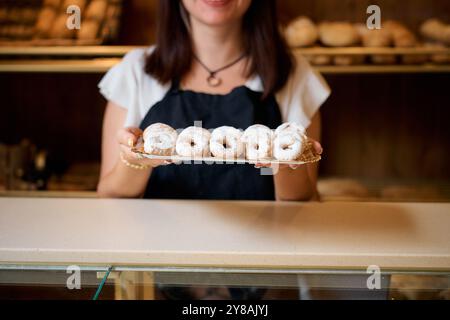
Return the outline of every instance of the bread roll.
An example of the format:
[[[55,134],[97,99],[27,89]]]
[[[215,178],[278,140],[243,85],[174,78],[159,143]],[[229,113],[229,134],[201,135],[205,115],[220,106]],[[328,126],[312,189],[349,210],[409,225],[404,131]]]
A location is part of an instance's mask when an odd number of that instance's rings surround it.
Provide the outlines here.
[[[46,7],[50,6],[51,7],[56,8],[54,9],[59,9],[60,6],[62,1],[60,0],[44,0],[43,2],[43,6]]]
[[[321,54],[323,55],[306,55],[304,56],[308,61],[310,64],[318,66],[325,65],[329,65],[332,63],[333,57],[330,55],[325,55]]]
[[[65,0],[64,3],[63,8],[64,6],[64,13],[68,7],[72,5],[75,5],[79,7],[82,13],[85,8],[86,4],[86,0]]]
[[[364,64],[365,56],[361,55],[338,55],[333,58],[333,61],[336,66],[337,65],[342,66],[359,65]]]
[[[319,25],[319,33],[320,39],[323,44],[327,46],[336,47],[342,47],[355,45],[359,43],[360,39],[358,32],[352,24],[347,22],[324,22]]]
[[[90,4],[88,6],[86,12],[86,18],[89,20],[95,19],[98,20],[103,20],[106,14],[108,4],[106,0],[92,0]]]
[[[354,197],[365,198],[370,196],[369,190],[357,180],[349,179],[330,178],[328,179],[319,180],[318,185],[318,190],[321,196],[327,196],[331,197],[335,196],[344,197]]]
[[[55,19],[57,15],[56,10],[52,7],[47,6],[42,9],[39,14],[36,24],[36,35],[42,37],[46,37],[49,33]]]
[[[391,33],[393,41],[395,47],[399,47],[403,48],[408,47],[415,47],[418,43],[416,36],[404,25],[396,21],[391,21],[384,22],[384,27],[387,31]]]
[[[311,46],[315,44],[319,37],[319,33],[317,28],[315,24],[308,18],[303,16],[296,19],[289,24],[285,31],[286,38],[290,46],[295,47],[304,47]]]
[[[441,53],[443,54],[438,53],[436,54],[431,54],[429,58],[431,62],[439,64],[449,64],[450,62],[450,54]],[[425,43],[425,47],[430,48],[437,49],[441,49],[446,48],[443,44],[437,43]]]
[[[82,23],[81,28],[78,32],[78,39],[83,40],[91,40],[96,39],[99,31],[100,25],[99,21],[93,20],[89,20],[87,21]]]
[[[429,19],[424,22],[420,27],[420,31],[423,36],[430,40],[441,42],[446,44],[450,44],[450,24],[446,24],[441,21],[437,19]]]
[[[63,13],[58,16],[55,21],[50,31],[50,37],[54,39],[69,39],[73,38],[75,34],[75,30],[72,30],[68,28],[66,24],[68,18],[67,14]]]

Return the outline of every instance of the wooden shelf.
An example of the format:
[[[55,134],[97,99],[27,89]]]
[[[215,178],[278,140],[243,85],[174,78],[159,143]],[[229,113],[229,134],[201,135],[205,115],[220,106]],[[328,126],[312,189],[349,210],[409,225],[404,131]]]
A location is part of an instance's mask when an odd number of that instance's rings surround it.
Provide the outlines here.
[[[31,46],[0,46],[0,56],[72,56],[121,57],[131,50],[144,47],[140,46]],[[306,55],[370,55],[374,54],[379,55],[411,55],[434,54],[450,54],[450,48],[436,48],[424,47],[402,48],[385,48],[351,47],[339,48],[317,47],[299,48],[293,49]]]
[[[0,60],[0,73],[104,73],[120,61],[120,58],[96,58],[98,59],[54,60]],[[450,65],[441,65],[425,64],[423,65],[364,65],[342,66],[316,66],[315,69],[324,74],[348,74],[393,73],[450,73]]]
[[[104,73],[113,66],[128,52],[139,47],[133,46],[61,46],[27,47],[0,47],[0,72],[19,73]],[[314,67],[323,74],[380,73],[450,73],[450,65],[427,64],[419,65],[367,65],[337,66],[333,65],[319,66]],[[412,55],[435,54],[450,54],[450,48],[364,48],[360,47],[344,48],[332,48],[317,47],[296,49],[304,55],[369,55],[373,54],[380,55]]]
[[[15,198],[97,198],[96,192],[92,191],[22,191],[4,190],[0,192],[0,198],[10,197]]]
[[[27,46],[11,46],[1,47],[0,45],[0,56],[11,56],[15,57],[32,56],[36,57],[45,56],[66,56],[71,57],[75,56],[100,57],[123,57],[127,52],[140,47],[132,46],[35,46],[31,47]]]
[[[97,58],[99,59],[57,60],[0,60],[0,72],[17,73],[104,73],[121,60],[120,58]]]

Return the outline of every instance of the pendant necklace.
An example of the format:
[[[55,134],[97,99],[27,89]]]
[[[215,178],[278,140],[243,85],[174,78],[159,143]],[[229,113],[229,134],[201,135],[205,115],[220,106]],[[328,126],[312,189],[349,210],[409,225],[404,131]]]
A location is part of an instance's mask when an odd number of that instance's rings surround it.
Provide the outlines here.
[[[244,58],[246,57],[246,54],[242,54],[239,58],[228,64],[227,65],[216,70],[212,70],[207,67],[198,57],[194,55],[195,60],[210,74],[206,80],[209,86],[213,87],[217,87],[218,86],[222,83],[222,79],[218,77],[217,76],[217,72],[218,73],[233,66],[239,62]]]

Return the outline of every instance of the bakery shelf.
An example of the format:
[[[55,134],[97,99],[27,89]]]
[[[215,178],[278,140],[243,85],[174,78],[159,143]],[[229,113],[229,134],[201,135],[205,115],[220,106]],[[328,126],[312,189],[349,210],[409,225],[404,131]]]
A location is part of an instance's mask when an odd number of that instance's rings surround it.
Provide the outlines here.
[[[38,57],[43,56],[52,56],[56,57],[61,56],[108,57],[121,57],[131,50],[140,47],[130,46],[31,46],[0,46],[0,56],[11,56],[15,57],[28,56]]]
[[[92,191],[22,191],[6,190],[2,190],[0,193],[0,198],[8,197],[15,198],[97,198],[96,192]]]
[[[0,60],[0,73],[103,73],[119,62],[121,58],[97,58],[99,59],[55,60]],[[450,73],[450,65],[442,65],[426,64],[424,65],[364,65],[342,66],[315,66],[316,70],[324,74],[340,74],[363,73]]]
[[[70,47],[48,46],[44,47],[0,47],[0,72],[9,72],[50,73],[54,72],[67,73],[104,73],[115,64],[128,52],[139,47],[133,46],[74,46]],[[369,64],[342,66],[332,65],[314,66],[318,71],[325,74],[375,73],[450,73],[450,64],[430,64],[406,65],[399,64],[393,65],[373,65]],[[378,55],[417,55],[446,54],[450,55],[450,48],[429,48],[425,47],[413,48],[364,48],[360,47],[344,48],[333,48],[316,47],[308,48],[294,49],[303,54],[311,56],[318,55],[344,56],[351,55],[359,56]]]
[[[47,60],[0,60],[0,72],[20,73],[24,72],[29,73],[103,73],[120,61],[120,58],[99,58],[97,59],[93,59]]]
[[[132,50],[138,48],[142,48],[139,46],[0,46],[0,56],[87,56],[110,57],[120,57]],[[373,54],[380,55],[394,55],[439,54],[450,54],[450,48],[419,47],[407,48],[379,48],[357,47],[336,48],[322,47],[312,47],[310,48],[299,48],[293,49],[306,55],[369,55]]]

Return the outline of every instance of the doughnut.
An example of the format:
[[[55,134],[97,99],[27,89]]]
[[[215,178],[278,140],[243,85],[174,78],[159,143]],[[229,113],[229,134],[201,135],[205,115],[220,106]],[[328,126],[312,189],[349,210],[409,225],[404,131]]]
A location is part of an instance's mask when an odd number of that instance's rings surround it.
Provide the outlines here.
[[[144,151],[149,154],[153,155],[162,156],[171,156],[174,152],[178,135],[175,129],[167,125],[160,123],[155,123],[146,128],[143,134],[144,144]]]
[[[286,29],[285,32],[286,39],[289,45],[293,47],[303,47],[312,46],[318,40],[319,34],[318,30],[316,26],[309,18],[303,16],[296,19],[289,24]]]
[[[299,134],[303,135],[305,131],[305,129],[304,127],[293,122],[286,122],[279,126],[275,131],[275,135],[278,135],[284,132],[286,132],[293,131],[298,133]]]
[[[182,131],[178,137],[176,144],[176,151],[180,156],[191,157],[195,158],[206,157],[210,155],[209,147],[209,143],[211,135],[209,131],[203,128],[199,127],[195,127],[191,126]]]
[[[340,47],[351,46],[356,44],[360,41],[360,37],[358,32],[354,26],[350,23],[346,22],[324,22],[319,25],[319,33],[320,39],[323,44],[327,46],[334,47]]]
[[[303,152],[306,140],[306,136],[304,134],[304,128],[294,123],[284,123],[275,130],[275,136],[273,144],[273,155],[277,160],[284,161],[292,161],[296,160],[300,157]]]
[[[267,127],[263,125],[252,125],[243,133],[242,140],[245,146],[246,156],[247,160],[260,160],[267,159],[271,158],[272,154],[272,149],[273,131]]]
[[[214,130],[211,135],[210,144],[210,150],[213,156],[218,158],[225,159],[235,159],[240,157],[244,152],[244,143],[241,141],[242,133],[241,131],[232,127],[227,126],[223,126]]]

